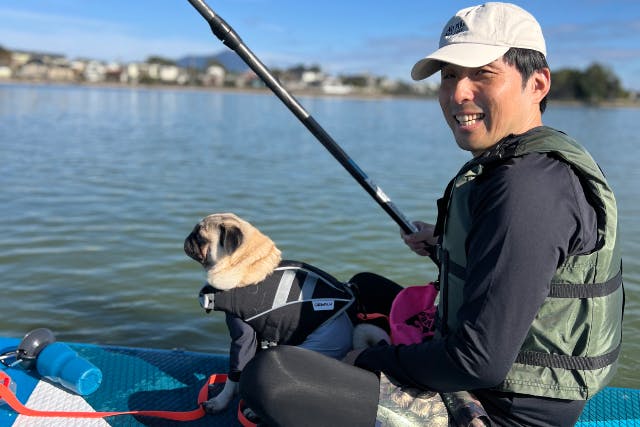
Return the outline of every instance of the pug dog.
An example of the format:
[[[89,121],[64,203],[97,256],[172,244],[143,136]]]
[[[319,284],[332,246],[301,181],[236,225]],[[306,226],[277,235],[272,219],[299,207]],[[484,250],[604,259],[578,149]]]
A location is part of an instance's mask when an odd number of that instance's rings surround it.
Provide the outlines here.
[[[221,392],[207,401],[204,406],[208,413],[216,413],[226,409],[238,393],[238,385],[242,370],[257,351],[276,345],[295,345],[317,351],[340,360],[352,347],[353,324],[346,310],[354,303],[355,297],[348,284],[341,282],[322,270],[300,261],[282,260],[281,253],[273,241],[248,222],[231,213],[216,213],[207,216],[197,223],[184,242],[184,250],[187,255],[202,265],[206,273],[206,285],[199,291],[200,303],[207,312],[212,310],[224,312],[231,339],[229,354],[230,367],[227,380]]]

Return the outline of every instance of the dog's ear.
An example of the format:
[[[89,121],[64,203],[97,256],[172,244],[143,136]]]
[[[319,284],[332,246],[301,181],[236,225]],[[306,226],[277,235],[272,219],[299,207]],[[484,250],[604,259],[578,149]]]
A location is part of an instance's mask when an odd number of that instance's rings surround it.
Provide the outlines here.
[[[230,254],[237,250],[238,247],[242,244],[243,238],[243,234],[239,227],[231,226],[220,225],[220,230],[219,239],[226,253]]]

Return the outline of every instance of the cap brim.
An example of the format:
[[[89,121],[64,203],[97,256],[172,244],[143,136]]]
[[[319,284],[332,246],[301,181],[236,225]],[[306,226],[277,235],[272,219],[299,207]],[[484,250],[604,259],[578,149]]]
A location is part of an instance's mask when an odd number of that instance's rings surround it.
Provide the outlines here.
[[[440,68],[442,62],[453,64],[466,67],[480,67],[492,62],[500,57],[509,50],[510,46],[493,46],[482,44],[462,43],[446,45],[439,49],[432,54],[418,61],[413,67],[411,71],[411,76],[415,81],[424,79],[436,73]]]

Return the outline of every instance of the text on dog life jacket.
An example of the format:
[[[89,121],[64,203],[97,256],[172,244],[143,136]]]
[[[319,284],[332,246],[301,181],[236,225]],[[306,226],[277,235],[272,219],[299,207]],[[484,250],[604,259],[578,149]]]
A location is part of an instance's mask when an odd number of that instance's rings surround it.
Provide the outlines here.
[[[325,300],[314,300],[313,303],[313,307],[314,311],[333,310],[334,308],[334,300],[331,300],[327,299]]]

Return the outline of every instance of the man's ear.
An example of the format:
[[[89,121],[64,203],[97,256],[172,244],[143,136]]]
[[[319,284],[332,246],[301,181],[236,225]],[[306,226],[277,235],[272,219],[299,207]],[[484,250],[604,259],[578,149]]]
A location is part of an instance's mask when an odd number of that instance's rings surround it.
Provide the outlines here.
[[[219,238],[226,253],[229,254],[233,253],[242,244],[243,236],[242,232],[239,227],[232,226],[228,226],[220,225],[220,231]]]
[[[531,91],[532,96],[535,103],[539,104],[549,92],[551,84],[551,74],[549,68],[542,68],[542,69],[534,71],[530,77],[527,85]]]

